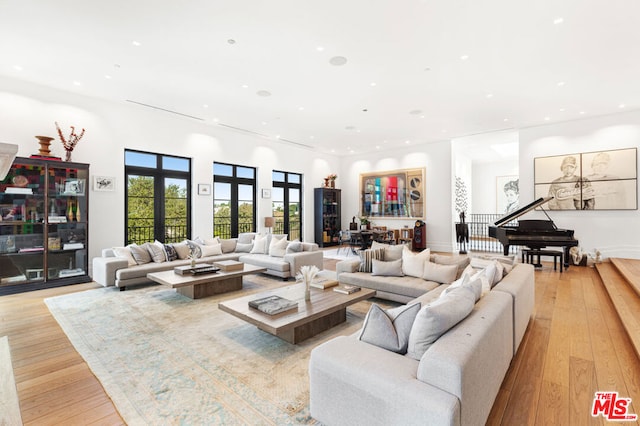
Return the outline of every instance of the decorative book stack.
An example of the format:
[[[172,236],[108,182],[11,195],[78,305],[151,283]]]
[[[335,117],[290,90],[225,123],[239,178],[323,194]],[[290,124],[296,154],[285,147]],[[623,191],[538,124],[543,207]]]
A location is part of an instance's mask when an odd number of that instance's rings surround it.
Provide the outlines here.
[[[334,288],[333,290],[340,293],[347,294],[351,294],[361,290],[361,287],[350,285],[341,285],[339,286]]]
[[[298,303],[294,301],[289,300],[276,295],[274,295],[250,301],[248,303],[250,307],[270,315],[273,315],[291,310],[298,308]]]
[[[244,266],[244,263],[233,260],[226,260],[222,261],[214,262],[213,265],[217,267],[222,271],[226,272],[233,271],[243,270]]]

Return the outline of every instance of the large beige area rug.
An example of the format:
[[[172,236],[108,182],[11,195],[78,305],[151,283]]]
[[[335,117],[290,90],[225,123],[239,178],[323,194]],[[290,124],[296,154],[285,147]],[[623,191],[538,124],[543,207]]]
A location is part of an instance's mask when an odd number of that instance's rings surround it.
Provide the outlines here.
[[[22,425],[22,421],[17,392],[10,353],[9,341],[7,336],[0,337],[0,426]]]
[[[358,330],[371,302],[360,302],[349,308],[346,322],[298,345],[292,345],[218,309],[221,300],[292,284],[260,275],[245,276],[244,290],[198,300],[188,299],[165,287],[156,285],[128,289],[122,293],[115,288],[98,289],[46,299],[46,304],[77,350],[82,355],[113,401],[125,421],[130,425],[155,424],[229,424],[306,424],[314,422],[309,413],[308,363],[310,352],[315,346],[338,335],[350,334]]]

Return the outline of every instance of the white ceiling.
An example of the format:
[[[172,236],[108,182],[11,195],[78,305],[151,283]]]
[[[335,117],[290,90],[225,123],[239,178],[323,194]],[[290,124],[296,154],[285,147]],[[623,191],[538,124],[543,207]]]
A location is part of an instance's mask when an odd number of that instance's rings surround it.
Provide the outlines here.
[[[504,129],[526,127],[640,108],[640,2],[636,0],[499,0],[479,1],[431,0],[392,1],[374,0],[232,0],[193,0],[189,1],[113,0],[101,2],[82,0],[0,0],[0,74],[81,94],[120,102],[131,101],[195,117],[213,126],[224,125],[341,155],[436,141]],[[341,67],[330,63],[337,56],[348,60]]]

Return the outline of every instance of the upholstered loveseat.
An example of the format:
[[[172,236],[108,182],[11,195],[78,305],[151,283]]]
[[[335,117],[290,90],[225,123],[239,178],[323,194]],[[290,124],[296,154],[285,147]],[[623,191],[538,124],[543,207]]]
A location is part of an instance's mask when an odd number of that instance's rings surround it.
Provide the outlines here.
[[[238,238],[224,239],[217,238],[205,240],[199,239],[173,244],[164,244],[157,242],[136,246],[119,247],[103,249],[102,256],[93,259],[93,280],[104,286],[117,286],[122,290],[129,286],[150,283],[146,273],[170,270],[177,266],[188,265],[191,261],[190,257],[195,257],[197,263],[210,263],[223,260],[236,260],[252,265],[268,268],[265,273],[285,279],[295,276],[302,265],[315,265],[321,270],[323,266],[323,254],[317,244],[294,241],[287,241],[286,236],[269,234],[262,236],[255,233],[242,233]]]
[[[356,424],[379,425],[397,424],[410,425],[481,425],[485,424],[505,375],[525,333],[534,305],[534,270],[530,264],[516,264],[491,290],[482,289],[481,296],[474,304],[473,293],[477,299],[478,281],[471,285],[465,275],[454,284],[440,284],[403,306],[385,312],[392,324],[403,323],[397,309],[404,315],[411,310],[415,315],[408,338],[406,331],[389,335],[400,342],[405,337],[406,352],[390,350],[379,343],[371,340],[372,315],[381,309],[371,309],[364,322],[363,329],[353,335],[337,337],[315,348],[311,353],[309,368],[310,382],[310,410],[314,418],[326,425],[343,425]],[[417,324],[440,324],[428,312],[439,311],[445,319],[461,305],[466,305],[470,311],[443,333],[427,336],[436,338],[423,353],[419,352],[421,339],[412,337]],[[459,304],[456,300],[449,300],[446,306],[442,299],[458,297],[467,301]],[[418,302],[420,307],[412,309]]]

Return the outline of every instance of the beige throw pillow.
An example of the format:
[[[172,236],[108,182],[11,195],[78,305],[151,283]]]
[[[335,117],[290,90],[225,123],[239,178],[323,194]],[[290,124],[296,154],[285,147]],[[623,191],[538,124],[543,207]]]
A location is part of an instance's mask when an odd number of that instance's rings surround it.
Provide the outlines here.
[[[268,252],[268,248],[267,244],[268,242],[268,235],[256,235],[255,240],[254,238],[253,246],[250,252],[252,254],[265,254]]]
[[[404,245],[402,256],[402,271],[404,275],[413,276],[413,277],[422,278],[424,271],[424,263],[429,260],[430,254],[430,249],[427,249],[420,252],[415,253],[410,250],[407,245]]]
[[[272,238],[269,248],[269,255],[273,257],[283,257],[286,253],[287,248],[289,244],[286,238],[278,239]]]
[[[458,267],[454,264],[450,265],[443,265],[431,262],[427,259],[424,263],[424,268],[422,278],[429,281],[432,281],[443,284],[448,284],[453,282],[456,278],[457,271]]]
[[[137,265],[137,263],[133,256],[130,246],[123,247],[113,247],[112,249],[114,253],[115,257],[126,259],[128,262],[128,266],[133,266]]]

